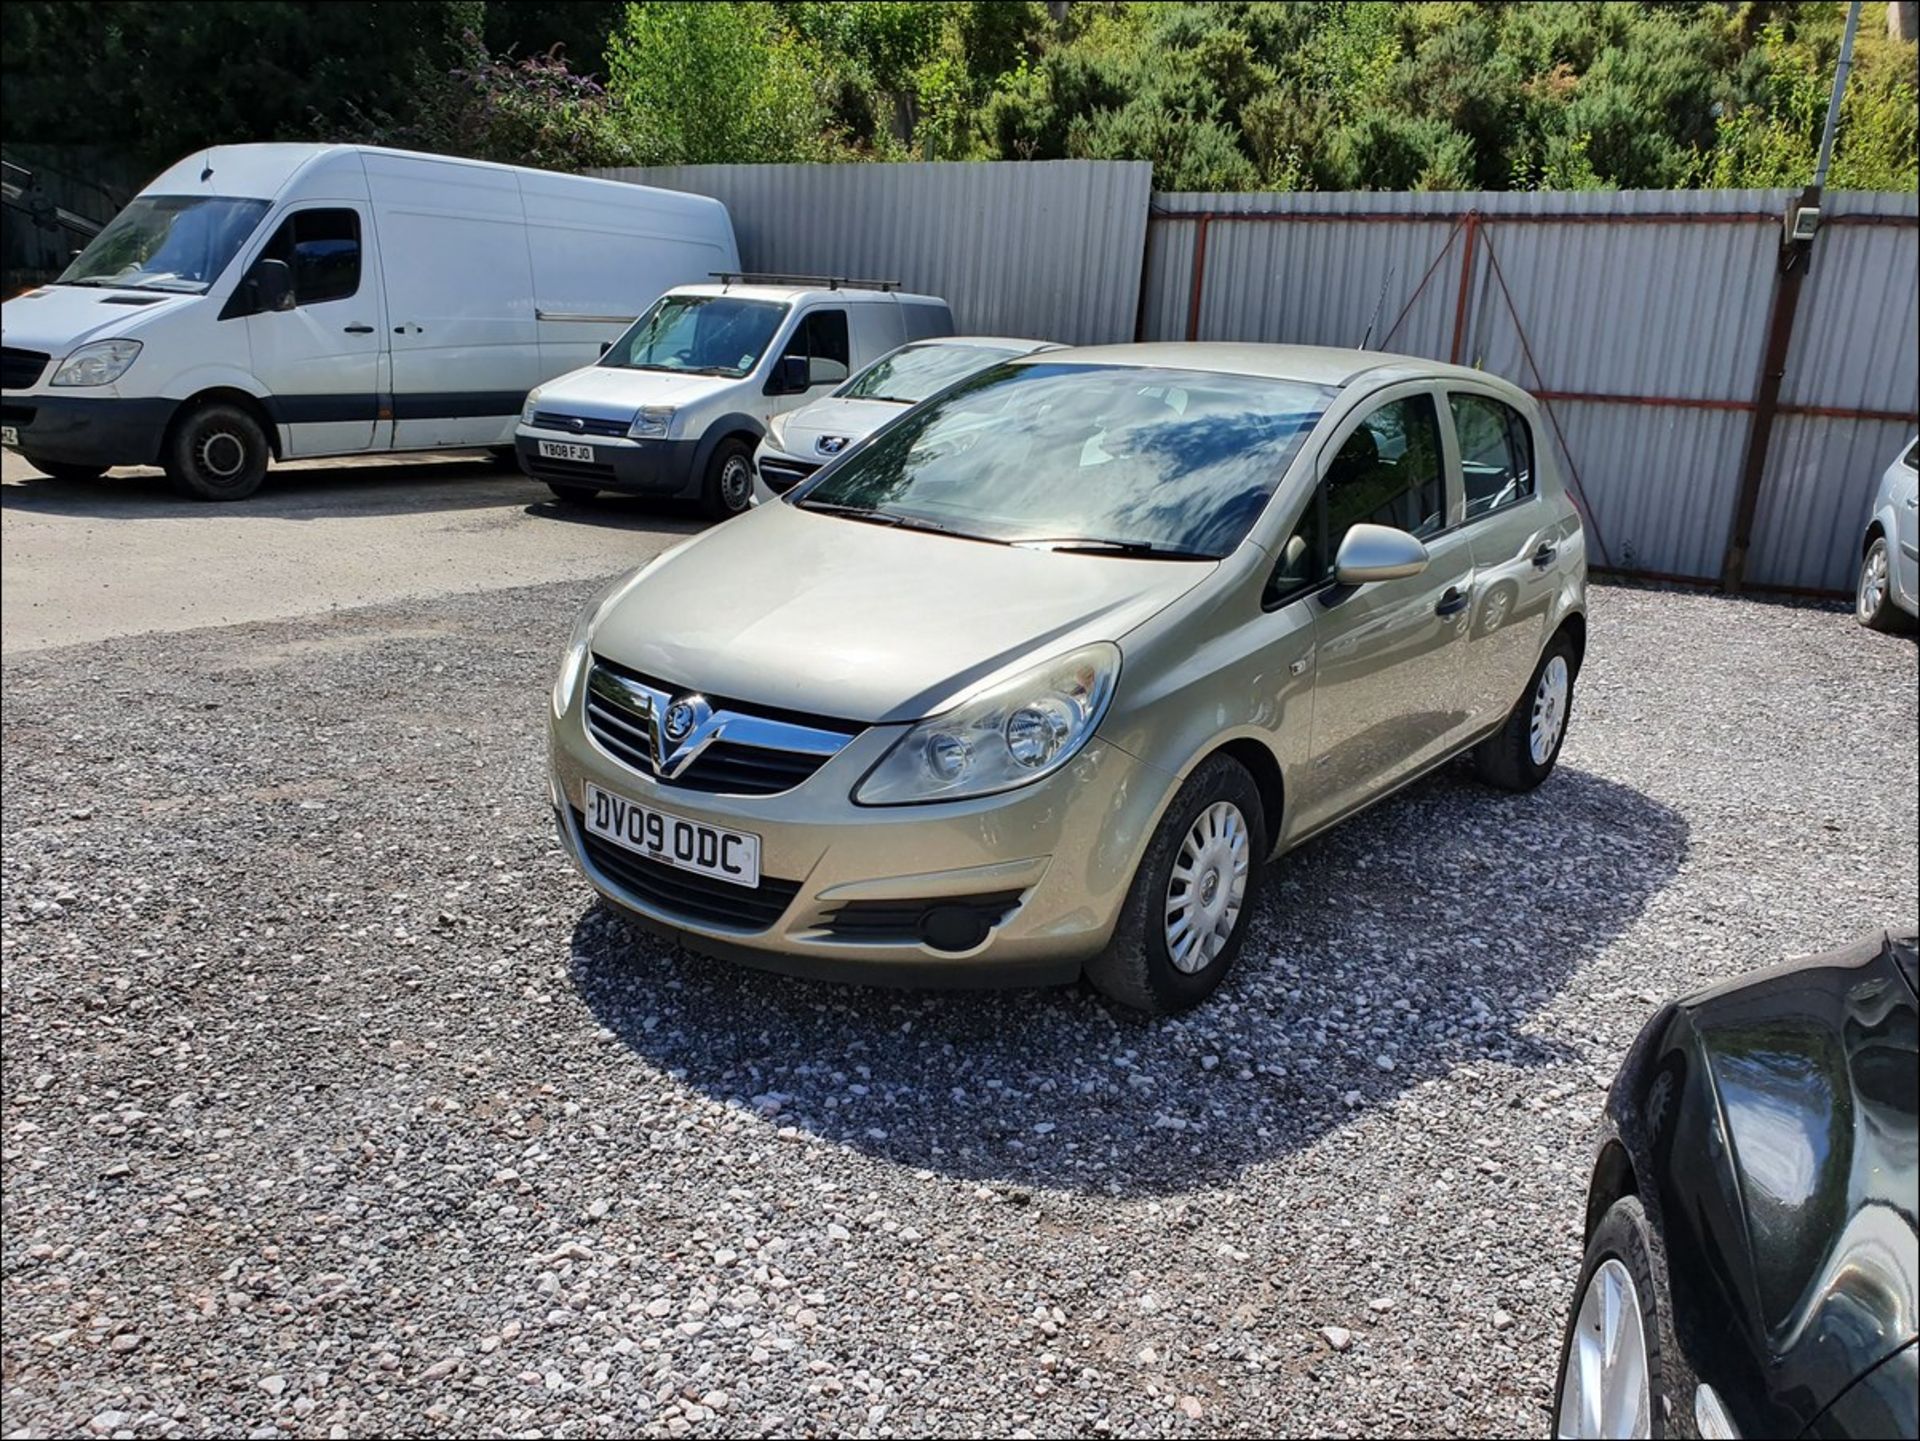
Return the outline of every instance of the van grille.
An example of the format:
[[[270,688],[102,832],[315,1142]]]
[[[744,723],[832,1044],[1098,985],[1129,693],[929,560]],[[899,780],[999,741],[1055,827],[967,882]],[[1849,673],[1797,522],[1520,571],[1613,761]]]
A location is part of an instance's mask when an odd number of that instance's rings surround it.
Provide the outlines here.
[[[533,428],[554,430],[567,433],[603,437],[626,437],[631,424],[631,420],[593,418],[546,411],[536,411],[532,423]]]
[[[772,491],[781,494],[791,489],[819,469],[818,465],[803,461],[770,458],[760,462],[759,469],[761,477]]]
[[[48,353],[12,347],[0,347],[0,389],[15,390],[29,389],[36,383],[51,358]]]

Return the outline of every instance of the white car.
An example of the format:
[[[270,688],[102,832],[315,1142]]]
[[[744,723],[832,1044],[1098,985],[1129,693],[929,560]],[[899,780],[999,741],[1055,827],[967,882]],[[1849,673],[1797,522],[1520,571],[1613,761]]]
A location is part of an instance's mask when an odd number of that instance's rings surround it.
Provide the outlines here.
[[[962,379],[1001,361],[1059,347],[1054,343],[1015,338],[958,336],[906,344],[877,360],[828,397],[774,419],[754,455],[755,505],[791,489],[820,467],[915,404]]]
[[[598,361],[536,388],[526,398],[514,439],[522,468],[567,501],[588,501],[603,490],[697,501],[716,520],[745,511],[752,498],[752,454],[772,419],[825,396],[874,360],[907,342],[952,332],[951,309],[937,297],[901,293],[888,283],[732,274],[710,284],[683,285],[666,293],[599,357]]]
[[[1884,473],[1863,538],[1861,567],[1856,591],[1856,617],[1862,625],[1881,631],[1912,630],[1920,610],[1920,440],[1912,441]]]

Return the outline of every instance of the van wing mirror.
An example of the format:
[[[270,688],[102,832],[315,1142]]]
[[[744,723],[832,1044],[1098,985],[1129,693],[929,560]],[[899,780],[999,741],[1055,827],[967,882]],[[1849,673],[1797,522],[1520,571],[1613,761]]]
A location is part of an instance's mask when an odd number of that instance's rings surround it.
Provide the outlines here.
[[[294,309],[296,301],[291,268],[285,261],[269,258],[257,260],[249,273],[248,282],[252,289],[256,310],[268,312],[280,312]]]
[[[1350,527],[1340,545],[1335,562],[1335,580],[1341,586],[1358,586],[1373,582],[1404,578],[1420,574],[1427,568],[1430,558],[1427,549],[1421,541],[1404,530],[1361,522]]]

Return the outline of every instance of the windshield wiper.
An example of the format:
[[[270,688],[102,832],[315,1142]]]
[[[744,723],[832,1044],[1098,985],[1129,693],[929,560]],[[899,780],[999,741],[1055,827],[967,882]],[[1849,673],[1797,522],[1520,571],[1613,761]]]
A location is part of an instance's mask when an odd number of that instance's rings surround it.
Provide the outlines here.
[[[856,506],[830,502],[802,499],[792,503],[798,508],[838,516],[868,523],[897,527],[903,523],[900,516],[871,507]]]
[[[1086,537],[1042,537],[1020,539],[1009,543],[1020,547],[1070,553],[1103,553],[1132,556],[1151,556],[1156,558],[1180,560],[1215,561],[1220,558],[1210,553],[1163,545],[1151,541]]]

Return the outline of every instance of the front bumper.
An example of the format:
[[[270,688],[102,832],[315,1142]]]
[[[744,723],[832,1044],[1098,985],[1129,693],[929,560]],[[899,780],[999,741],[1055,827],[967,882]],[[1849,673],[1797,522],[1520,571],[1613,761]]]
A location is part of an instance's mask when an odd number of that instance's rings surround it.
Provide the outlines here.
[[[905,729],[898,725],[869,727],[798,787],[770,796],[728,796],[663,784],[603,752],[585,728],[580,694],[550,726],[551,793],[562,842],[571,860],[596,890],[653,928],[700,950],[778,971],[833,979],[912,984],[1043,984],[1069,981],[1109,939],[1139,858],[1174,781],[1097,736],[1068,766],[1032,786],[978,799],[905,807],[859,807],[849,798],[857,783]],[[594,863],[583,830],[584,786],[588,782],[672,814],[760,836],[762,880],[793,885],[793,895],[770,923],[696,918],[641,896]],[[850,902],[899,907],[969,900],[988,895],[1018,897],[982,939],[960,950],[943,949],[903,934],[884,939],[848,938],[834,920]]]
[[[158,463],[165,434],[178,402],[162,397],[123,398],[111,396],[50,394],[44,391],[0,392],[0,423],[17,434],[17,449],[28,457],[81,465],[145,465]]]
[[[640,440],[539,429],[521,423],[515,430],[515,447],[521,469],[531,477],[548,482],[666,498],[692,497],[698,493],[699,481],[696,464],[697,440]],[[544,440],[591,446],[595,454],[592,463],[547,458],[539,455],[538,442]]]
[[[790,454],[763,439],[756,449],[753,459],[754,483],[753,504],[765,503],[792,489],[819,469],[824,461]]]

